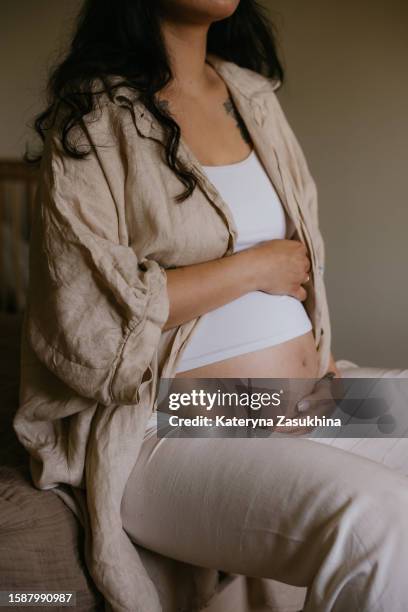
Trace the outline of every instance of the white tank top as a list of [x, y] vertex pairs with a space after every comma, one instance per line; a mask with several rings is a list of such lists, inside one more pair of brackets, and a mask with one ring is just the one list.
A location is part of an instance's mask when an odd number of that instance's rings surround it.
[[[291, 296], [270, 295], [260, 291], [256, 291], [247, 294], [221, 307], [201, 316], [176, 366], [176, 373], [231, 357], [275, 345], [308, 332], [312, 327], [302, 303]], [[246, 159], [238, 163], [221, 166], [203, 166], [204, 171], [229, 206], [235, 220], [238, 232], [235, 252], [265, 240], [286, 238], [286, 223], [284, 211], [277, 195], [254, 150]], [[157, 415], [153, 412], [146, 426], [145, 437], [157, 434]]]
[[[301, 301], [289, 296], [272, 295], [259, 291], [253, 291], [201, 316], [187, 344], [176, 365], [176, 372], [181, 372], [246, 353], [279, 344], [306, 333], [313, 328]], [[249, 156], [241, 162], [220, 166], [203, 166], [203, 169], [230, 208], [237, 227], [237, 237], [235, 252], [252, 246], [262, 241], [274, 239], [282, 239], [286, 237], [286, 223], [285, 214], [277, 194], [256, 153], [253, 149]]]

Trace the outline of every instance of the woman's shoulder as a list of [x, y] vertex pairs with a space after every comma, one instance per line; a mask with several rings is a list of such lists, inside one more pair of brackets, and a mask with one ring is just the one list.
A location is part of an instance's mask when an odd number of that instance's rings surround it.
[[[82, 101], [83, 109], [79, 120], [74, 121], [69, 130], [70, 134], [69, 139], [75, 141], [80, 147], [85, 136], [85, 147], [89, 144], [89, 140], [107, 137], [111, 135], [115, 137], [121, 136], [125, 137], [129, 132], [125, 129], [131, 119], [128, 111], [138, 105], [139, 91], [127, 85], [123, 77], [116, 75], [110, 75], [104, 78], [96, 77], [89, 82], [87, 88], [87, 102]], [[73, 120], [72, 107], [63, 100], [54, 108], [54, 118], [50, 132], [46, 140], [58, 138], [63, 128]]]
[[90, 111], [83, 116], [83, 120], [87, 123], [91, 123], [95, 121], [111, 121], [116, 118], [120, 121], [121, 111], [124, 106], [128, 107], [136, 104], [140, 96], [139, 90], [127, 83], [126, 79], [118, 75], [108, 75], [102, 79], [99, 77], [92, 80], [90, 84], [89, 93], [91, 94], [92, 104]]

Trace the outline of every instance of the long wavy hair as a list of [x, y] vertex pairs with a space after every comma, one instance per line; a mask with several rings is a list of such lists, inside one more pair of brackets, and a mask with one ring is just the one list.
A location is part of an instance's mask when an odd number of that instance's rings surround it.
[[[58, 132], [65, 154], [75, 158], [84, 158], [89, 153], [75, 148], [69, 137], [71, 130], [78, 125], [81, 129], [82, 118], [96, 108], [96, 95], [106, 93], [111, 100], [116, 87], [125, 86], [136, 91], [139, 98], [164, 129], [166, 161], [186, 189], [175, 198], [181, 202], [191, 195], [197, 183], [194, 173], [185, 168], [177, 156], [181, 129], [164, 105], [160, 105], [155, 94], [172, 79], [171, 67], [161, 33], [160, 23], [159, 0], [85, 0], [77, 18], [73, 37], [65, 58], [51, 69], [46, 88], [47, 108], [34, 118], [34, 129], [44, 143], [47, 130], [54, 128], [56, 111], [63, 108], [63, 121], [58, 124]], [[262, 8], [256, 0], [241, 0], [235, 12], [228, 18], [212, 23], [208, 31], [207, 51], [239, 65], [283, 82], [283, 69], [278, 57], [273, 26], [269, 22]], [[26, 152], [25, 161], [36, 163], [41, 160], [42, 154], [31, 156]], [[95, 91], [95, 80], [102, 84], [102, 89]], [[109, 79], [113, 75], [121, 77], [112, 84]]]

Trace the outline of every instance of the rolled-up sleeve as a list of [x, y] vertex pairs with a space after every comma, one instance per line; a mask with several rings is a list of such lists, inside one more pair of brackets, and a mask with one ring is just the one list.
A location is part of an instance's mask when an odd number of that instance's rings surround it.
[[[92, 398], [105, 405], [116, 403], [130, 404], [139, 402], [139, 385], [152, 376], [151, 366], [169, 310], [165, 270], [153, 259], [138, 256], [133, 246], [128, 244], [125, 223], [124, 178], [128, 161], [124, 159], [124, 146], [106, 108], [99, 121], [91, 122], [85, 137], [92, 150], [85, 159], [75, 159], [65, 154], [55, 134], [49, 136], [42, 166], [37, 208], [32, 234], [30, 254], [30, 287], [27, 317], [27, 333], [30, 344], [36, 355], [56, 376], [82, 396]], [[100, 155], [95, 141], [103, 134], [108, 135], [109, 143]]]

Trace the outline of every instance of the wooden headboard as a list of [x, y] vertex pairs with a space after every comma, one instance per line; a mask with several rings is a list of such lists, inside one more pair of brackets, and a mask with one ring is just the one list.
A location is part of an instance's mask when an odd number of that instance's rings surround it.
[[26, 289], [28, 274], [28, 243], [32, 213], [37, 185], [37, 167], [17, 159], [0, 159], [0, 311], [17, 312], [24, 309]]

